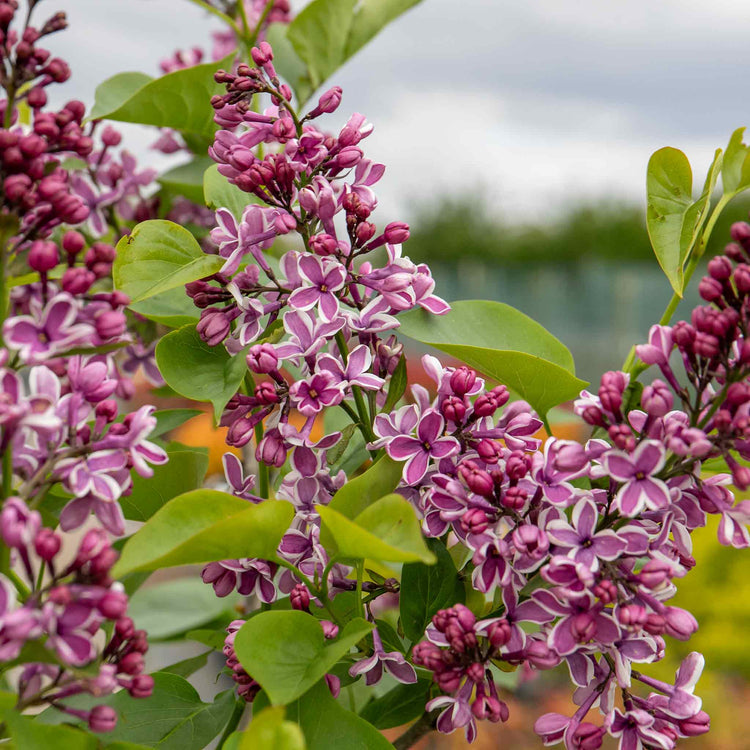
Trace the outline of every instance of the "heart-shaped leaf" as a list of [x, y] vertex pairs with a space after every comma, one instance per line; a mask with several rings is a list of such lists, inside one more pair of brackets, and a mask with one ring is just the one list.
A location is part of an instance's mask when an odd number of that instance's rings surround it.
[[360, 640], [372, 630], [373, 625], [357, 617], [346, 624], [336, 639], [327, 642], [318, 621], [307, 613], [296, 611], [269, 611], [257, 615], [246, 622], [236, 634], [234, 645], [237, 656], [246, 671], [263, 687], [273, 704], [288, 704], [301, 696], [317, 682]]
[[343, 559], [371, 559], [392, 562], [414, 562], [419, 561], [429, 564], [435, 563], [435, 557], [427, 548], [419, 523], [412, 506], [401, 495], [389, 494], [372, 504], [351, 520], [330, 505], [318, 507], [322, 523], [321, 539], [328, 548], [331, 543]]
[[156, 346], [156, 359], [159, 369], [167, 384], [175, 391], [181, 395], [194, 400], [209, 402], [213, 405], [217, 422], [228, 401], [237, 391], [247, 371], [245, 357], [241, 355], [230, 356], [223, 345], [209, 346], [201, 339], [194, 325], [187, 325], [164, 336]]
[[125, 544], [120, 558], [113, 568], [113, 576], [117, 578], [131, 572], [245, 557], [274, 558], [278, 545], [294, 514], [291, 504], [283, 501], [269, 500], [257, 505], [216, 490], [203, 489], [189, 492], [172, 499], [151, 517]]
[[354, 518], [370, 505], [391, 492], [397, 487], [401, 479], [404, 466], [385, 455], [376, 462], [361, 475], [350, 480], [340, 489], [336, 492], [329, 506], [344, 516], [350, 519]]
[[587, 384], [575, 376], [574, 362], [569, 350], [541, 325], [513, 307], [497, 302], [473, 300], [452, 303], [450, 312], [443, 316], [435, 316], [419, 309], [400, 315], [400, 332], [411, 338], [434, 347], [464, 362], [488, 377], [506, 385], [530, 403], [542, 415], [552, 407], [576, 397]]
[[117, 246], [117, 254], [113, 267], [113, 279], [116, 288], [129, 296], [132, 302], [140, 302], [160, 293], [181, 287], [190, 282], [211, 275], [219, 270], [225, 261], [221, 257], [204, 253], [197, 241], [188, 230], [175, 223], [163, 220], [150, 220], [137, 225], [129, 236], [122, 237]]

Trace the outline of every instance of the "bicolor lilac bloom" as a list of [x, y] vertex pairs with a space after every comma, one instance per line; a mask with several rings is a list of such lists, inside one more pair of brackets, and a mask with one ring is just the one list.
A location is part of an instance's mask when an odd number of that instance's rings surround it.
[[470, 679], [466, 681], [455, 696], [442, 695], [429, 701], [424, 708], [428, 713], [438, 708], [444, 708], [437, 721], [436, 728], [442, 733], [449, 734], [461, 727], [465, 728], [465, 735], [468, 743], [472, 743], [477, 736], [476, 722], [472, 713], [470, 702], [474, 684]]
[[330, 354], [323, 354], [318, 357], [316, 364], [317, 370], [330, 372], [336, 382], [355, 385], [367, 390], [378, 390], [386, 383], [383, 379], [369, 372], [372, 362], [372, 357], [369, 347], [360, 344], [349, 353], [346, 366], [342, 364], [341, 360]]
[[479, 592], [488, 593], [498, 587], [505, 587], [510, 584], [513, 572], [508, 560], [512, 558], [513, 554], [507, 542], [499, 538], [495, 538], [486, 543], [475, 552], [472, 561], [475, 566], [472, 576], [472, 584]]
[[275, 350], [280, 359], [297, 359], [313, 356], [325, 346], [330, 338], [346, 324], [343, 316], [331, 322], [324, 322], [319, 317], [308, 311], [289, 311], [284, 314], [283, 322], [285, 330], [290, 336], [289, 340], [276, 345]]
[[155, 356], [155, 343], [148, 346], [140, 343], [136, 343], [126, 348], [124, 353], [127, 357], [121, 364], [122, 371], [131, 376], [135, 375], [139, 367], [140, 367], [147, 380], [153, 385], [157, 387], [164, 385], [164, 380], [156, 365]]
[[547, 534], [553, 543], [564, 550], [575, 560], [585, 564], [593, 570], [597, 570], [599, 566], [598, 559], [614, 560], [624, 552], [628, 543], [619, 537], [613, 530], [607, 529], [597, 532], [596, 528], [599, 516], [596, 506], [590, 497], [584, 497], [575, 504], [570, 523], [560, 519], [550, 521], [546, 527]]
[[72, 173], [69, 180], [73, 193], [79, 197], [89, 210], [87, 222], [89, 228], [95, 237], [101, 237], [107, 230], [109, 225], [103, 209], [111, 206], [119, 200], [121, 196], [120, 191], [116, 189], [103, 192], [97, 191], [88, 179], [80, 173]]
[[398, 461], [406, 461], [403, 471], [403, 478], [408, 485], [415, 485], [426, 475], [430, 460], [438, 460], [456, 454], [460, 449], [460, 444], [456, 438], [449, 436], [443, 436], [445, 424], [443, 417], [437, 412], [432, 409], [423, 414], [417, 425], [416, 437], [404, 436], [398, 436], [392, 439], [386, 446], [386, 450], [391, 458]]
[[341, 313], [345, 318], [349, 327], [354, 331], [365, 333], [379, 333], [399, 327], [399, 322], [395, 316], [388, 314], [390, 306], [383, 297], [378, 296], [373, 299], [361, 310], [346, 310]]
[[651, 440], [643, 440], [631, 454], [623, 451], [611, 450], [602, 455], [600, 460], [608, 475], [616, 481], [624, 483], [614, 499], [613, 507], [627, 517], [633, 517], [641, 513], [644, 507], [654, 510], [662, 510], [668, 507], [671, 501], [670, 490], [663, 481], [654, 477], [664, 466], [666, 460], [665, 449], [661, 443]]
[[99, 628], [103, 619], [96, 608], [75, 600], [71, 604], [61, 607], [49, 602], [42, 607], [42, 614], [44, 629], [49, 634], [46, 644], [47, 648], [53, 649], [64, 663], [82, 667], [96, 657], [97, 651], [93, 642], [93, 635]]
[[377, 414], [374, 420], [373, 430], [378, 439], [369, 444], [370, 449], [378, 449], [385, 446], [394, 438], [398, 436], [411, 435], [419, 420], [420, 412], [415, 404], [407, 404], [388, 414]]
[[89, 325], [77, 323], [79, 309], [74, 299], [66, 293], [59, 293], [49, 301], [43, 309], [36, 308], [33, 315], [22, 315], [10, 318], [4, 323], [3, 334], [8, 345], [19, 350], [20, 357], [26, 363], [34, 363], [46, 360], [76, 345], [84, 343], [94, 335], [94, 329]]
[[[90, 493], [74, 498], [67, 503], [60, 513], [60, 528], [67, 532], [81, 527], [92, 512], [105, 529], [115, 536], [122, 536], [125, 532], [125, 519], [121, 506], [117, 500], [107, 500]], [[130, 479], [128, 474], [127, 479], [129, 484]]]
[[345, 267], [341, 264], [333, 260], [320, 258], [316, 255], [306, 254], [299, 259], [298, 267], [302, 280], [302, 286], [294, 290], [288, 300], [289, 306], [299, 310], [308, 310], [317, 305], [321, 319], [326, 322], [331, 322], [339, 313], [339, 300], [335, 293], [345, 287], [347, 273]]
[[308, 417], [313, 416], [318, 413], [324, 408], [340, 404], [344, 397], [343, 385], [336, 382], [332, 374], [326, 370], [314, 374], [307, 379], [295, 382], [289, 389], [290, 398], [299, 412]]
[[108, 377], [109, 369], [105, 361], [88, 359], [76, 355], [68, 360], [68, 376], [72, 390], [79, 392], [90, 403], [95, 404], [110, 397], [115, 391], [118, 384], [117, 380]]
[[145, 405], [129, 415], [126, 421], [128, 425], [128, 432], [123, 435], [112, 438], [107, 437], [104, 442], [114, 441], [121, 447], [128, 449], [133, 467], [140, 476], [147, 478], [153, 476], [153, 470], [149, 464], [160, 465], [167, 462], [168, 456], [162, 448], [146, 439], [156, 427], [156, 418], [152, 415], [156, 407], [149, 405]]
[[236, 588], [241, 595], [246, 596], [256, 594], [263, 603], [270, 603], [276, 600], [276, 589], [273, 580], [278, 568], [276, 564], [255, 558], [245, 558], [208, 563], [204, 568], [201, 575], [204, 583], [211, 583], [217, 596], [224, 597], [230, 594]]
[[253, 474], [245, 478], [243, 464], [239, 458], [234, 454], [229, 452], [222, 455], [222, 462], [226, 479], [232, 494], [243, 499], [249, 500], [255, 503], [261, 502], [263, 499], [254, 495], [249, 491], [256, 485], [256, 478]]
[[657, 720], [651, 713], [641, 709], [632, 709], [622, 713], [619, 708], [615, 708], [606, 715], [604, 721], [605, 726], [610, 735], [620, 739], [619, 750], [641, 750], [644, 746], [666, 750], [672, 750], [675, 741], [671, 737], [661, 733], [654, 729], [654, 725]]
[[681, 663], [676, 673], [674, 685], [642, 675], [637, 676], [639, 680], [646, 685], [660, 691], [663, 695], [655, 695], [649, 696], [649, 702], [656, 705], [659, 709], [669, 716], [679, 719], [686, 719], [698, 713], [702, 707], [702, 701], [699, 697], [694, 695], [694, 690], [703, 670], [705, 663], [703, 655], [697, 652], [691, 652]]
[[417, 679], [416, 672], [399, 651], [385, 652], [377, 628], [373, 628], [372, 634], [374, 651], [372, 656], [359, 660], [349, 670], [350, 677], [356, 677], [361, 674], [365, 674], [365, 684], [368, 686], [376, 684], [381, 680], [384, 667], [399, 683], [410, 684], [416, 683]]
[[273, 209], [265, 208], [255, 204], [250, 204], [243, 213], [242, 220], [238, 223], [231, 212], [225, 208], [218, 209], [215, 215], [217, 226], [211, 232], [211, 238], [219, 247], [219, 255], [226, 260], [220, 272], [230, 275], [237, 271], [245, 254], [250, 253], [264, 270], [268, 270], [269, 266], [261, 251], [271, 246], [278, 233], [272, 222], [277, 212]]

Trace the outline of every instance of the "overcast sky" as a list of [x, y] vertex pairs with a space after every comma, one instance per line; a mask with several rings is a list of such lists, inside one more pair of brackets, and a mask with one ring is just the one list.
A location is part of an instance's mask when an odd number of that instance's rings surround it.
[[[332, 80], [345, 88], [341, 112], [361, 111], [375, 124], [375, 133], [366, 143], [367, 155], [388, 165], [379, 189], [384, 219], [408, 218], [414, 201], [481, 188], [496, 211], [532, 220], [555, 214], [569, 202], [606, 193], [644, 201], [646, 163], [652, 151], [669, 144], [686, 150], [700, 183], [716, 146], [725, 146], [732, 129], [750, 123], [746, 73], [750, 56], [750, 4], [742, 0], [631, 0], [616, 2], [604, 0], [423, 0], [350, 61]], [[71, 29], [50, 39], [50, 49], [69, 60], [74, 74], [59, 96], [82, 98], [90, 105], [97, 82], [124, 69], [157, 73], [159, 60], [178, 47], [210, 46], [209, 33], [217, 24], [189, 0], [43, 0], [39, 16], [63, 7], [68, 13]], [[132, 143], [141, 154], [148, 138], [134, 133]]]

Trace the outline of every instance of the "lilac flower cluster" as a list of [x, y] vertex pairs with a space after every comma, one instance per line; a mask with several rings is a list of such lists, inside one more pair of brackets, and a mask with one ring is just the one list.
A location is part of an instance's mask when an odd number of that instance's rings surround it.
[[[389, 381], [401, 354], [400, 345], [382, 335], [398, 326], [397, 313], [419, 306], [439, 315], [449, 307], [433, 293], [434, 283], [426, 266], [418, 266], [402, 255], [398, 243], [408, 238], [408, 225], [393, 221], [381, 233], [369, 219], [378, 202], [371, 187], [382, 177], [385, 168], [366, 159], [359, 145], [373, 130], [359, 113], [352, 116], [337, 137], [322, 133], [311, 121], [338, 108], [342, 93], [337, 87], [325, 93], [312, 111], [300, 119], [290, 103], [291, 91], [276, 78], [271, 47], [265, 41], [251, 51], [257, 67], [238, 65], [237, 75], [219, 71], [216, 79], [226, 84], [228, 93], [213, 100], [217, 121], [225, 128], [218, 132], [211, 153], [230, 182], [262, 199], [266, 205], [250, 204], [238, 221], [227, 209], [218, 209], [212, 237], [225, 264], [216, 276], [186, 285], [188, 293], [202, 312], [197, 331], [210, 346], [224, 345], [231, 355], [246, 357], [251, 390], [233, 396], [222, 418], [231, 446], [244, 446], [256, 439], [255, 458], [264, 471], [291, 464], [275, 494], [294, 503], [298, 514], [278, 550], [282, 560], [311, 576], [320, 575], [330, 559], [319, 541], [319, 519], [314, 506], [327, 503], [346, 480], [344, 473], [331, 474], [326, 452], [343, 437], [339, 431], [314, 440], [313, 427], [324, 409], [338, 405], [354, 418], [367, 441], [375, 440], [371, 416], [384, 404]], [[300, 581], [285, 569], [274, 586], [277, 565], [247, 559], [209, 564], [203, 574], [221, 596], [238, 587], [242, 593], [255, 592], [266, 603], [277, 598], [276, 587], [287, 593]], [[256, 478], [245, 477], [237, 459], [225, 456], [227, 479], [233, 492], [255, 503], [266, 493], [252, 494]], [[302, 249], [289, 249], [278, 262], [264, 252], [279, 235], [297, 234]], [[269, 94], [272, 104], [260, 116], [249, 103], [254, 94]], [[331, 581], [346, 581], [347, 567], [336, 564], [329, 569]], [[380, 267], [365, 257], [383, 248]], [[262, 143], [267, 148], [264, 158], [256, 157], [253, 149]], [[289, 417], [301, 415], [301, 427]]]
[[[7, 498], [0, 515], [0, 536], [12, 553], [11, 564], [21, 570], [27, 585], [16, 574], [14, 582], [0, 573], [0, 660], [7, 665], [17, 659], [26, 644], [39, 641], [53, 656], [48, 662], [25, 663], [18, 679], [18, 710], [47, 705], [84, 720], [94, 732], [110, 731], [118, 720], [114, 709], [103, 704], [86, 711], [67, 705], [65, 699], [84, 693], [103, 698], [121, 686], [135, 698], [150, 697], [154, 679], [143, 674], [144, 654], [148, 648], [145, 631], [136, 630], [132, 620], [126, 616], [128, 598], [122, 586], [111, 579], [109, 572], [117, 557], [105, 533], [97, 528], [84, 534], [72, 561], [66, 561], [61, 551], [63, 537], [52, 529], [42, 526], [40, 513], [30, 510], [20, 497]], [[98, 636], [107, 621], [113, 624], [112, 633], [103, 649], [97, 647]], [[81, 670], [96, 661], [98, 672]]]
[[[68, 66], [37, 45], [38, 40], [65, 27], [65, 14], [57, 14], [39, 29], [28, 25], [34, 1], [21, 32], [11, 28], [18, 2], [0, 2], [0, 17], [4, 127], [0, 132], [0, 176], [4, 190], [2, 255], [3, 281], [0, 305], [3, 347], [0, 351], [0, 453], [3, 459], [3, 504], [0, 516], [1, 651], [4, 669], [19, 658], [18, 710], [48, 704], [86, 721], [94, 731], [112, 730], [117, 715], [104, 704], [84, 713], [65, 704], [65, 698], [84, 692], [102, 697], [123, 686], [135, 697], [150, 696], [153, 680], [142, 673], [147, 640], [126, 615], [127, 596], [108, 574], [117, 557], [106, 534], [123, 535], [126, 523], [118, 500], [132, 490], [132, 471], [151, 477], [152, 466], [166, 462], [166, 452], [148, 439], [156, 424], [151, 405], [130, 411], [115, 400], [132, 398], [134, 361], [149, 366], [148, 353], [128, 334], [125, 308], [130, 299], [110, 287], [115, 248], [107, 240], [118, 238], [116, 220], [100, 221], [99, 207], [82, 188], [84, 178], [63, 168], [61, 158], [85, 159], [92, 183], [109, 187], [121, 202], [134, 193], [139, 175], [111, 161], [107, 149], [119, 142], [119, 135], [110, 129], [103, 131], [103, 150], [95, 151], [92, 126], [83, 129], [84, 106], [72, 101], [57, 112], [46, 111], [46, 85], [68, 79]], [[40, 511], [51, 513], [55, 497], [66, 500], [58, 518], [62, 533], [79, 528], [94, 514], [103, 527], [85, 534], [73, 562], [65, 561], [61, 533], [42, 525]], [[34, 640], [55, 655], [50, 664], [23, 660], [23, 645]], [[114, 352], [127, 345], [134, 347], [129, 361], [119, 363]], [[30, 125], [20, 123], [19, 106], [24, 103], [32, 110]], [[95, 236], [59, 225], [80, 225], [88, 219]], [[11, 286], [4, 278], [12, 273], [25, 278]]]
[[[372, 190], [385, 168], [366, 159], [360, 145], [373, 129], [356, 113], [335, 136], [318, 129], [312, 122], [339, 107], [342, 90], [332, 87], [304, 117], [291, 106], [291, 90], [276, 77], [271, 46], [264, 42], [252, 50], [253, 65], [216, 73], [228, 92], [211, 100], [221, 129], [210, 152], [226, 179], [257, 199], [239, 217], [219, 208], [212, 237], [225, 264], [218, 274], [186, 286], [201, 315], [198, 331], [205, 342], [247, 359], [249, 387], [231, 398], [223, 417], [230, 445], [242, 447], [254, 442], [261, 486], [234, 456], [225, 456], [226, 477], [232, 493], [256, 504], [268, 496], [268, 471], [289, 465], [274, 494], [293, 503], [298, 513], [278, 549], [279, 564], [250, 558], [208, 564], [202, 576], [222, 597], [236, 588], [268, 604], [287, 592], [295, 608], [306, 609], [310, 586], [322, 607], [326, 598], [355, 587], [350, 568], [331, 559], [321, 542], [317, 505], [327, 504], [347, 479], [331, 472], [327, 454], [342, 437], [340, 432], [313, 439], [313, 428], [324, 410], [339, 406], [360, 430], [370, 451], [404, 464], [398, 492], [415, 504], [425, 535], [464, 548], [463, 572], [495, 611], [481, 617], [460, 604], [438, 613], [412, 660], [431, 671], [440, 694], [427, 703], [427, 710], [442, 709], [436, 727], [447, 733], [463, 726], [470, 741], [476, 736], [476, 719], [507, 720], [508, 708], [499, 698], [492, 671], [499, 665], [544, 671], [565, 662], [575, 686], [575, 716], [548, 715], [537, 722], [537, 731], [549, 745], [563, 740], [568, 748], [598, 748], [607, 733], [620, 739], [620, 747], [674, 747], [676, 739], [708, 731], [708, 718], [693, 692], [703, 657], [689, 656], [672, 686], [652, 679], [632, 667], [663, 658], [666, 634], [686, 641], [698, 626], [691, 613], [667, 603], [675, 591], [674, 581], [694, 566], [690, 535], [711, 513], [720, 515], [719, 541], [738, 547], [750, 546], [748, 501], [734, 503], [729, 475], [701, 476], [706, 459], [725, 458], [738, 487], [750, 486], [750, 472], [733, 454], [749, 459], [747, 312], [750, 224], [732, 229], [737, 242], [711, 263], [700, 292], [712, 305], [696, 309], [691, 323], [655, 327], [637, 355], [647, 364], [658, 364], [664, 377], [640, 389], [627, 372], [605, 373], [597, 394], [584, 391], [574, 408], [597, 432], [585, 445], [552, 437], [538, 439], [542, 422], [524, 401], [510, 401], [505, 386], [488, 387], [470, 367], [444, 367], [435, 357], [423, 356], [423, 367], [435, 384], [435, 396], [419, 385], [411, 386], [412, 402], [381, 413], [402, 349], [392, 334], [401, 311], [421, 307], [434, 315], [447, 312], [426, 266], [413, 264], [400, 251], [409, 227], [394, 221], [381, 231], [369, 220], [377, 202]], [[386, 670], [403, 683], [417, 679], [401, 652], [386, 652], [376, 630], [371, 648], [349, 671], [374, 685]], [[399, 589], [375, 580], [359, 583], [370, 601]], [[281, 236], [287, 249], [293, 236], [300, 242], [277, 259], [267, 250]], [[677, 347], [688, 383], [682, 386], [670, 362]], [[597, 706], [605, 717], [600, 727], [583, 720]], [[260, 111], [252, 97], [270, 95], [271, 105]], [[619, 688], [624, 712], [612, 704]], [[637, 683], [652, 691], [644, 697], [634, 690]]]

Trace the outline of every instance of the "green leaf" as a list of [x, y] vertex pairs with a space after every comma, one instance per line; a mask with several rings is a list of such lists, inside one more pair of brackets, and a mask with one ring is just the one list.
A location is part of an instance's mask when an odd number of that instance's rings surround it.
[[391, 377], [387, 398], [382, 410], [383, 413], [390, 413], [394, 408], [405, 392], [408, 382], [406, 357], [402, 354]]
[[16, 750], [50, 750], [50, 748], [63, 748], [67, 750], [96, 750], [98, 743], [97, 738], [93, 735], [74, 728], [63, 726], [53, 726], [42, 723], [33, 718], [22, 715], [11, 709], [7, 711], [2, 711], [2, 718], [6, 725], [8, 733], [14, 742]]
[[139, 90], [154, 80], [152, 76], [139, 72], [122, 72], [106, 80], [97, 86], [95, 93], [95, 103], [87, 119], [94, 120], [103, 118], [109, 113], [117, 110]]
[[490, 378], [506, 385], [531, 404], [542, 415], [554, 406], [577, 397], [587, 383], [576, 377], [573, 359], [568, 349], [541, 325], [519, 311], [503, 303], [479, 300], [453, 302], [451, 312], [443, 316], [435, 316], [419, 309], [400, 315], [400, 332], [411, 338], [434, 347], [464, 362]]
[[464, 600], [464, 591], [452, 558], [442, 542], [431, 538], [427, 543], [437, 560], [436, 564], [428, 566], [421, 563], [414, 563], [403, 566], [401, 581], [400, 614], [403, 630], [406, 636], [414, 642], [418, 641], [424, 637], [425, 629], [437, 611], [451, 606]]
[[113, 577], [118, 578], [130, 572], [244, 557], [274, 558], [278, 545], [294, 514], [292, 506], [284, 501], [270, 500], [258, 505], [253, 505], [244, 500], [216, 490], [203, 489], [189, 492], [172, 499], [144, 524], [126, 543], [121, 556], [112, 571]]
[[341, 514], [350, 519], [354, 518], [371, 504], [393, 491], [398, 485], [401, 479], [403, 468], [402, 464], [385, 455], [358, 477], [350, 480], [340, 489], [336, 492], [329, 506]]
[[[119, 716], [115, 729], [106, 735], [107, 741], [134, 743], [161, 750], [203, 750], [219, 733], [227, 723], [235, 705], [234, 690], [229, 690], [220, 694], [213, 703], [203, 703], [196, 691], [182, 676], [165, 672], [157, 672], [152, 675], [154, 679], [154, 692], [148, 699], [134, 699], [124, 690], [104, 698], [87, 695], [75, 696], [65, 702], [75, 707], [88, 708], [96, 704], [105, 704], [114, 708]], [[43, 721], [50, 724], [75, 720], [59, 711], [44, 712]], [[44, 749], [55, 748], [68, 748], [67, 745], [50, 744]]]
[[205, 170], [203, 177], [203, 190], [205, 203], [210, 209], [228, 208], [236, 220], [240, 220], [248, 204], [260, 202], [255, 196], [243, 191], [235, 185], [231, 184], [226, 178], [218, 172], [218, 165], [214, 164]]
[[129, 296], [132, 302], [139, 302], [155, 295], [184, 285], [217, 272], [225, 262], [220, 256], [205, 254], [199, 244], [188, 230], [175, 223], [163, 220], [150, 220], [138, 224], [129, 236], [125, 236], [118, 242], [116, 258], [113, 267], [113, 279], [116, 288]]
[[127, 73], [118, 75], [105, 81], [97, 88], [95, 104], [89, 119], [105, 119], [172, 128], [188, 134], [212, 138], [216, 128], [213, 118], [215, 114], [210, 102], [212, 96], [224, 93], [224, 87], [214, 82], [214, 74], [218, 69], [231, 67], [234, 57], [233, 53], [222, 60], [175, 71], [155, 79], [150, 79], [142, 74]]
[[211, 629], [197, 629], [188, 631], [185, 635], [185, 640], [192, 640], [207, 646], [214, 650], [221, 651], [224, 645], [224, 641], [226, 636], [224, 632], [218, 631]]
[[286, 29], [285, 37], [281, 28], [271, 28], [270, 41], [278, 58], [274, 62], [278, 70], [294, 87], [301, 103], [332, 74], [365, 45], [385, 26], [407, 10], [417, 4], [420, 0], [321, 0], [312, 0], [298, 15]]
[[185, 679], [206, 666], [208, 659], [212, 652], [210, 650], [196, 656], [187, 658], [161, 669], [160, 671], [178, 675]]
[[296, 723], [284, 720], [285, 710], [283, 706], [269, 706], [253, 716], [251, 723], [247, 730], [241, 734], [238, 746], [238, 750], [258, 750], [263, 747], [275, 750], [305, 750], [306, 746], [304, 737], [300, 727]]
[[325, 681], [320, 681], [299, 700], [287, 707], [286, 715], [289, 720], [295, 720], [302, 728], [307, 744], [308, 750], [393, 750], [393, 746], [372, 725], [352, 712], [345, 709], [331, 695]]
[[187, 446], [181, 446], [167, 449], [168, 463], [154, 467], [153, 477], [146, 478], [134, 473], [132, 479], [132, 493], [119, 499], [125, 518], [138, 521], [146, 521], [172, 498], [202, 486], [209, 462], [207, 450], [202, 448], [191, 448]]
[[155, 411], [153, 415], [156, 419], [156, 426], [150, 434], [150, 438], [159, 437], [181, 426], [186, 422], [204, 412], [197, 409], [177, 408], [179, 409], [168, 409]]
[[298, 611], [267, 612], [261, 613], [247, 621], [239, 630], [235, 638], [235, 650], [238, 658], [245, 669], [266, 691], [273, 704], [288, 704], [301, 696], [317, 682], [360, 640], [372, 630], [372, 625], [361, 619], [355, 618], [343, 627], [338, 638], [331, 641], [326, 640], [319, 622], [309, 614]]
[[211, 348], [201, 338], [194, 326], [189, 325], [165, 335], [156, 346], [156, 359], [159, 369], [167, 384], [182, 396], [193, 400], [210, 402], [214, 407], [217, 422], [229, 399], [237, 392], [247, 370], [245, 358], [241, 353], [231, 357], [222, 344]]
[[743, 143], [744, 126], [734, 131], [724, 154], [722, 168], [722, 185], [725, 195], [735, 195], [750, 187], [750, 148]]
[[179, 328], [190, 324], [195, 326], [200, 318], [200, 311], [193, 303], [192, 299], [187, 295], [183, 286], [179, 286], [157, 294], [139, 302], [129, 304], [130, 310], [148, 319], [171, 328]]
[[647, 227], [650, 240], [658, 261], [675, 292], [681, 296], [684, 288], [684, 265], [700, 236], [701, 230], [707, 218], [711, 195], [722, 164], [722, 152], [718, 149], [710, 169], [703, 192], [696, 202], [692, 197], [692, 171], [688, 160], [684, 153], [676, 149], [668, 147], [656, 151], [649, 161], [647, 173]]
[[236, 595], [221, 599], [216, 596], [211, 585], [206, 585], [198, 576], [165, 582], [140, 588], [129, 601], [128, 616], [134, 620], [137, 628], [146, 630], [150, 640], [161, 640], [170, 638], [196, 628], [209, 622], [234, 606], [240, 598]]
[[313, 89], [317, 88], [336, 70], [345, 62], [348, 38], [354, 17], [354, 10], [357, 0], [314, 0], [300, 12], [289, 26], [287, 32], [287, 38], [301, 59], [307, 66]]
[[204, 201], [203, 180], [205, 171], [215, 163], [208, 155], [195, 158], [189, 162], [173, 168], [163, 174], [158, 178], [158, 182], [169, 191], [185, 197], [194, 203], [201, 205]]
[[422, 0], [361, 0], [359, 4], [348, 36], [345, 54], [348, 59], [363, 47], [387, 25], [406, 11], [418, 4]]
[[435, 557], [427, 548], [413, 506], [400, 495], [390, 493], [362, 511], [355, 519], [351, 520], [331, 506], [322, 506], [318, 509], [322, 523], [321, 539], [326, 547], [333, 546], [341, 557], [347, 559], [371, 559], [392, 562], [411, 562], [420, 561], [430, 564], [435, 561]]
[[376, 728], [382, 730], [404, 725], [418, 718], [424, 711], [425, 705], [429, 699], [429, 693], [432, 681], [427, 679], [419, 679], [415, 684], [401, 684], [394, 688], [384, 695], [367, 703], [360, 713], [361, 718], [372, 724]]

